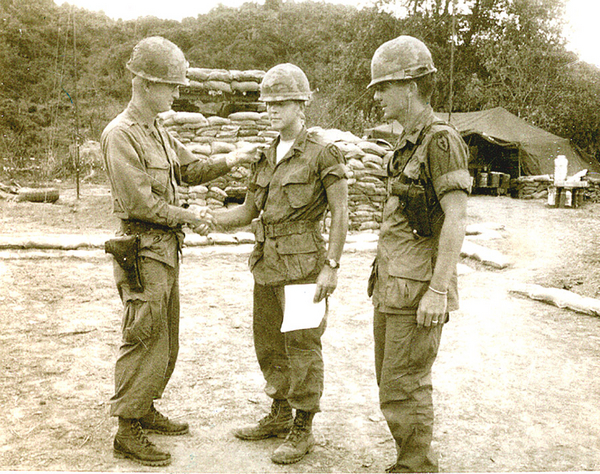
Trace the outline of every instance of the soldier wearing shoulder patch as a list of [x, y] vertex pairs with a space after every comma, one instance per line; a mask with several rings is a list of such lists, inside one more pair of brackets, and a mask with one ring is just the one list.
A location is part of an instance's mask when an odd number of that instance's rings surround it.
[[381, 408], [396, 443], [397, 458], [387, 472], [438, 472], [438, 462], [431, 448], [433, 429], [433, 411], [431, 370], [437, 354], [443, 326], [448, 320], [449, 312], [458, 309], [457, 278], [456, 268], [465, 232], [467, 195], [470, 190], [470, 178], [467, 167], [469, 150], [455, 129], [434, 116], [430, 101], [434, 85], [433, 75], [436, 71], [428, 48], [418, 39], [408, 36], [401, 36], [382, 45], [375, 52], [371, 65], [372, 80], [368, 87], [375, 89], [374, 98], [382, 106], [386, 120], [397, 120], [404, 128], [394, 153], [387, 165], [388, 183], [388, 198], [385, 205], [377, 252], [368, 287], [374, 306], [374, 328], [376, 372]]
[[[244, 440], [257, 440], [272, 437], [286, 437], [283, 443], [270, 457], [274, 463], [287, 464], [298, 462], [313, 447], [312, 422], [314, 414], [320, 411], [320, 403], [324, 382], [324, 368], [320, 341], [326, 326], [326, 315], [318, 327], [281, 332], [284, 309], [284, 286], [293, 284], [316, 283], [315, 303], [328, 297], [337, 287], [337, 273], [348, 226], [347, 185], [345, 160], [339, 149], [304, 127], [304, 107], [310, 96], [309, 84], [303, 70], [291, 64], [281, 64], [270, 69], [262, 79], [260, 99], [265, 102], [272, 127], [279, 132], [279, 136], [254, 164], [244, 205], [214, 215], [216, 222], [225, 227], [238, 227], [252, 223], [257, 242], [248, 262], [255, 278], [254, 292], [253, 333], [256, 353], [266, 384], [265, 392], [273, 399], [270, 413], [258, 423], [235, 430], [235, 436]], [[327, 249], [321, 233], [320, 224], [328, 207], [332, 213], [331, 226]]]

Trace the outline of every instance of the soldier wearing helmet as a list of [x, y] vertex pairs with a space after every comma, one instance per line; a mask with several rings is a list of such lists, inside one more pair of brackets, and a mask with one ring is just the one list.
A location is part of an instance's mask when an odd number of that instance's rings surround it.
[[[271, 461], [281, 464], [295, 463], [313, 448], [312, 422], [314, 414], [320, 411], [320, 403], [324, 382], [324, 368], [321, 350], [321, 338], [326, 326], [326, 314], [317, 326], [282, 332], [282, 324], [285, 307], [285, 285], [316, 284], [313, 301], [318, 302], [329, 296], [337, 287], [337, 273], [348, 226], [346, 166], [344, 156], [335, 145], [326, 142], [316, 133], [306, 129], [304, 114], [305, 103], [311, 98], [309, 83], [302, 69], [292, 64], [281, 64], [269, 70], [262, 79], [260, 100], [265, 101], [272, 128], [279, 132], [279, 136], [254, 164], [244, 205], [215, 215], [216, 222], [226, 227], [235, 227], [252, 224], [256, 237], [256, 244], [249, 261], [254, 278], [254, 343], [259, 364], [266, 382], [265, 392], [272, 400], [271, 412], [257, 423], [235, 430], [235, 436], [244, 440], [257, 440], [272, 437], [285, 437], [285, 441], [272, 454]], [[328, 247], [321, 234], [321, 223], [328, 208], [332, 216]]]
[[[252, 158], [255, 150], [238, 151], [210, 164], [200, 161], [177, 140], [168, 134], [157, 119], [159, 113], [170, 110], [174, 99], [178, 97], [178, 86], [186, 83], [187, 62], [181, 50], [173, 43], [161, 37], [148, 37], [137, 44], [126, 67], [133, 74], [131, 100], [125, 110], [104, 129], [101, 140], [106, 169], [110, 180], [114, 214], [120, 219], [121, 228], [116, 239], [111, 241], [107, 248], [125, 249], [114, 264], [115, 279], [124, 307], [121, 345], [115, 369], [115, 393], [110, 402], [110, 415], [118, 417], [118, 430], [113, 442], [115, 456], [129, 458], [144, 465], [161, 466], [171, 463], [170, 454], [159, 449], [147, 439], [146, 432], [180, 436], [188, 432], [187, 423], [173, 421], [157, 411], [153, 402], [161, 397], [174, 369], [178, 351], [179, 305], [178, 273], [180, 253], [184, 236], [182, 227], [186, 226], [200, 233], [207, 233], [211, 219], [206, 211], [191, 211], [178, 206], [177, 187], [180, 183], [199, 184], [213, 179], [229, 171], [232, 166]], [[122, 260], [132, 265], [122, 267], [116, 262]]]
[[404, 128], [393, 154], [386, 160], [388, 190], [379, 237], [377, 253], [368, 287], [374, 306], [374, 328], [376, 375], [379, 388], [380, 406], [396, 443], [397, 459], [387, 472], [438, 472], [438, 462], [431, 448], [433, 429], [433, 412], [431, 370], [437, 354], [443, 326], [449, 319], [449, 312], [458, 309], [457, 276], [456, 268], [465, 232], [466, 206], [470, 183], [468, 168], [468, 150], [462, 138], [454, 128], [436, 117], [430, 104], [434, 84], [433, 77], [436, 70], [429, 49], [419, 40], [409, 36], [401, 36], [383, 44], [376, 50], [371, 63], [372, 80], [368, 87], [374, 89], [374, 99], [382, 107], [386, 121], [397, 120]]

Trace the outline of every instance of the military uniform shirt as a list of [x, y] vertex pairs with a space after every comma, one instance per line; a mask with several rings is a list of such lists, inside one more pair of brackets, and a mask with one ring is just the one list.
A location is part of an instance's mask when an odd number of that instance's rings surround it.
[[[377, 252], [377, 278], [373, 295], [373, 303], [379, 311], [391, 313], [407, 313], [414, 312], [432, 277], [436, 259], [439, 235], [434, 234], [428, 237], [415, 237], [406, 217], [400, 208], [398, 196], [390, 195], [384, 207]], [[412, 155], [403, 173], [413, 179], [419, 178], [420, 166], [417, 157], [419, 153], [425, 153], [431, 179], [438, 201], [449, 191], [459, 190], [469, 192], [471, 183], [468, 167], [468, 149], [458, 131], [447, 125], [433, 123], [440, 121], [434, 115], [432, 110], [429, 106], [418, 118], [412, 130], [407, 131], [401, 136], [388, 170], [393, 169], [395, 164], [404, 162], [408, 155]], [[448, 290], [448, 312], [458, 309], [456, 269]], [[418, 145], [419, 138], [424, 129], [431, 127]]]
[[175, 266], [184, 235], [178, 227], [188, 221], [191, 215], [190, 211], [179, 207], [177, 192], [177, 185], [183, 181], [190, 184], [198, 184], [214, 179], [228, 171], [225, 158], [206, 163], [198, 159], [177, 140], [166, 132], [157, 119], [151, 124], [145, 122], [134, 105], [130, 103], [127, 108], [106, 127], [102, 135], [101, 141], [106, 168], [110, 179], [114, 214], [121, 219], [134, 219], [175, 229], [179, 232], [166, 232], [152, 231], [142, 234], [141, 249], [140, 254], [158, 260], [171, 266]]
[[[265, 225], [308, 221], [316, 222], [322, 219], [328, 205], [326, 188], [341, 179], [346, 179], [347, 173], [344, 156], [336, 146], [325, 142], [317, 133], [303, 129], [286, 155], [276, 165], [276, 149], [279, 142], [279, 138], [265, 151], [253, 165], [248, 190], [254, 194], [256, 208], [263, 211], [262, 219]], [[271, 284], [302, 279], [324, 259], [324, 242], [319, 232], [282, 236], [267, 240], [264, 245], [256, 248], [251, 257], [251, 267], [257, 281], [262, 284]]]

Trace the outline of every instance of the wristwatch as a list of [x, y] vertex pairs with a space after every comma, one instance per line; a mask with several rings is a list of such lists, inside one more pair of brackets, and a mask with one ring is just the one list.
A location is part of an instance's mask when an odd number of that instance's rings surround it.
[[334, 259], [326, 259], [325, 261], [325, 265], [329, 266], [331, 268], [336, 270], [339, 269], [340, 265], [340, 263]]

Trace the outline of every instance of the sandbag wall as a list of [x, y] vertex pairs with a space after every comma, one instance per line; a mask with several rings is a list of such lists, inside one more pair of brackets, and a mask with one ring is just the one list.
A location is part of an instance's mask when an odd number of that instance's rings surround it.
[[206, 92], [211, 95], [234, 94], [246, 95], [259, 92], [260, 88], [260, 83], [266, 72], [259, 70], [248, 70], [242, 71], [236, 70], [214, 69], [198, 68], [192, 67], [187, 70], [187, 76], [190, 82], [186, 89], [190, 92]]
[[[384, 156], [391, 151], [389, 147], [382, 146], [374, 141], [362, 139], [349, 132], [344, 132], [333, 129], [325, 130], [318, 128], [314, 128], [328, 141], [335, 143], [345, 156], [349, 172], [349, 178], [348, 182], [349, 188], [348, 204], [349, 208], [349, 229], [364, 231], [379, 229], [381, 223], [383, 206], [386, 195], [386, 191], [383, 168]], [[327, 227], [330, 224], [326, 218]]]
[[[175, 137], [179, 140], [196, 156], [204, 161], [217, 159], [227, 154], [248, 142], [261, 143], [266, 146], [276, 137], [276, 132], [268, 130], [269, 124], [265, 113], [249, 112], [239, 112], [232, 114], [227, 118], [216, 116], [205, 117], [201, 113], [171, 111], [161, 115], [165, 128]], [[239, 166], [233, 168], [229, 173], [204, 185], [191, 187], [181, 186], [179, 190], [180, 201], [183, 206], [208, 206], [212, 208], [224, 207], [226, 201], [242, 202], [245, 195], [248, 177], [250, 173], [249, 166]]]
[[593, 202], [600, 202], [600, 178], [588, 177], [587, 180], [589, 185], [584, 192], [584, 196], [586, 200], [589, 200]]
[[553, 184], [552, 176], [548, 175], [537, 175], [535, 176], [523, 176], [511, 180], [511, 195], [520, 199], [534, 199], [547, 198], [549, 186]]
[[[237, 112], [226, 118], [216, 116], [206, 117], [198, 113], [171, 111], [160, 115], [164, 125], [169, 132], [183, 143], [196, 156], [203, 160], [212, 160], [231, 152], [246, 142], [261, 143], [267, 147], [278, 134], [269, 129], [269, 123], [265, 113], [249, 112]], [[380, 227], [383, 203], [385, 199], [385, 187], [383, 179], [383, 158], [388, 150], [379, 144], [359, 138], [348, 132], [313, 128], [327, 140], [335, 143], [345, 156], [349, 171], [349, 222], [350, 230], [374, 230]], [[190, 187], [181, 186], [179, 190], [180, 201], [183, 206], [208, 206], [212, 208], [224, 207], [227, 203], [239, 203], [243, 201], [247, 187], [247, 180], [250, 173], [249, 166], [234, 167], [228, 174], [203, 185]], [[325, 218], [326, 229], [329, 225], [329, 218]]]

